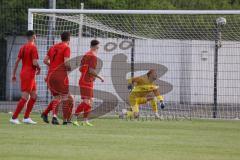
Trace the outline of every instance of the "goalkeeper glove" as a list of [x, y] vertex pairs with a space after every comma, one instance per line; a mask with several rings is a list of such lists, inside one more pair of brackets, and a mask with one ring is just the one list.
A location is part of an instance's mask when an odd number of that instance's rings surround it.
[[163, 96], [159, 95], [158, 97], [157, 95], [157, 99], [159, 102], [159, 104], [162, 110], [163, 109], [165, 108], [165, 105], [163, 101]]
[[162, 109], [166, 108], [165, 107], [165, 105], [163, 101], [161, 102], [160, 103], [161, 110]]
[[131, 92], [133, 88], [133, 85], [131, 84], [128, 85], [128, 90]]

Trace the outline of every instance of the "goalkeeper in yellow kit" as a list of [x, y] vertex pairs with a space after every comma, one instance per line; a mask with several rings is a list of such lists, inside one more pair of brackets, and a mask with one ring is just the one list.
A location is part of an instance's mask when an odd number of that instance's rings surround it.
[[127, 115], [127, 117], [132, 118], [138, 118], [139, 116], [139, 105], [143, 104], [147, 104], [145, 103], [150, 102], [152, 109], [155, 115], [155, 118], [160, 118], [159, 114], [158, 113], [158, 103], [162, 109], [166, 106], [164, 105], [163, 100], [163, 96], [160, 95], [159, 88], [154, 82], [157, 78], [156, 70], [152, 69], [150, 70], [149, 70], [147, 74], [137, 77], [132, 78], [128, 80], [128, 89], [130, 90], [129, 101], [131, 107], [131, 111], [123, 111], [123, 114]]

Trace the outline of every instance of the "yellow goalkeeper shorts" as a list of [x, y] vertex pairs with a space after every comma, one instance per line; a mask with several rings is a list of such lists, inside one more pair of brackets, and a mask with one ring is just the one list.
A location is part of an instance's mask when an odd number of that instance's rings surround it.
[[142, 104], [146, 104], [147, 102], [147, 98], [143, 97], [136, 97], [132, 94], [130, 94], [129, 99], [130, 105], [133, 112], [138, 113], [139, 111], [139, 105]]

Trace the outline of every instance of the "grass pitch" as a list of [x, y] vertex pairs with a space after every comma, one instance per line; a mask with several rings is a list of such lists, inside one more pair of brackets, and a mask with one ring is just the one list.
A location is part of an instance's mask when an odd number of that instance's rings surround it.
[[39, 115], [35, 115], [31, 118], [38, 121], [38, 125], [13, 125], [9, 124], [9, 115], [4, 113], [0, 113], [0, 160], [7, 160], [66, 160], [70, 159], [75, 160], [127, 160], [131, 159], [138, 160], [240, 160], [240, 121], [197, 120], [189, 121], [128, 121], [116, 119], [96, 119], [93, 121], [94, 127], [76, 127], [71, 125], [67, 126], [56, 126], [44, 124], [41, 120]]

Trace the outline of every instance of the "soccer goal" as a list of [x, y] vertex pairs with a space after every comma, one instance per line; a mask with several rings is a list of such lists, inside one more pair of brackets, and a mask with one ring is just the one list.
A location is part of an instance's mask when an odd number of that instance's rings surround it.
[[[78, 82], [80, 75], [78, 69], [81, 57], [89, 48], [89, 44], [92, 39], [98, 39], [101, 45], [98, 55], [98, 70], [105, 78], [105, 83], [95, 82], [95, 100], [93, 114], [99, 116], [107, 114], [112, 115], [116, 114], [124, 108], [128, 108], [128, 98], [129, 92], [127, 86], [127, 79], [136, 76], [144, 75], [150, 69], [156, 69], [158, 76], [156, 83], [160, 86], [160, 91], [164, 98], [167, 107], [162, 110], [159, 107], [159, 112], [164, 116], [170, 117], [217, 118], [232, 119], [240, 117], [240, 56], [239, 52], [240, 44], [240, 34], [239, 30], [240, 24], [240, 11], [217, 10], [213, 11], [187, 10], [83, 10], [61, 9], [29, 9], [28, 14], [28, 30], [34, 30], [37, 34], [37, 44], [40, 56], [40, 60], [43, 70], [41, 75], [37, 77], [39, 98], [38, 104], [36, 109], [41, 110], [45, 108], [51, 97], [44, 80], [47, 70], [42, 61], [49, 47], [53, 44], [60, 41], [60, 33], [64, 31], [71, 31], [71, 60], [72, 70], [69, 74], [71, 84], [70, 89], [77, 104], [80, 99], [78, 86]], [[150, 103], [140, 107], [140, 111], [143, 116], [151, 116], [152, 114]]]

